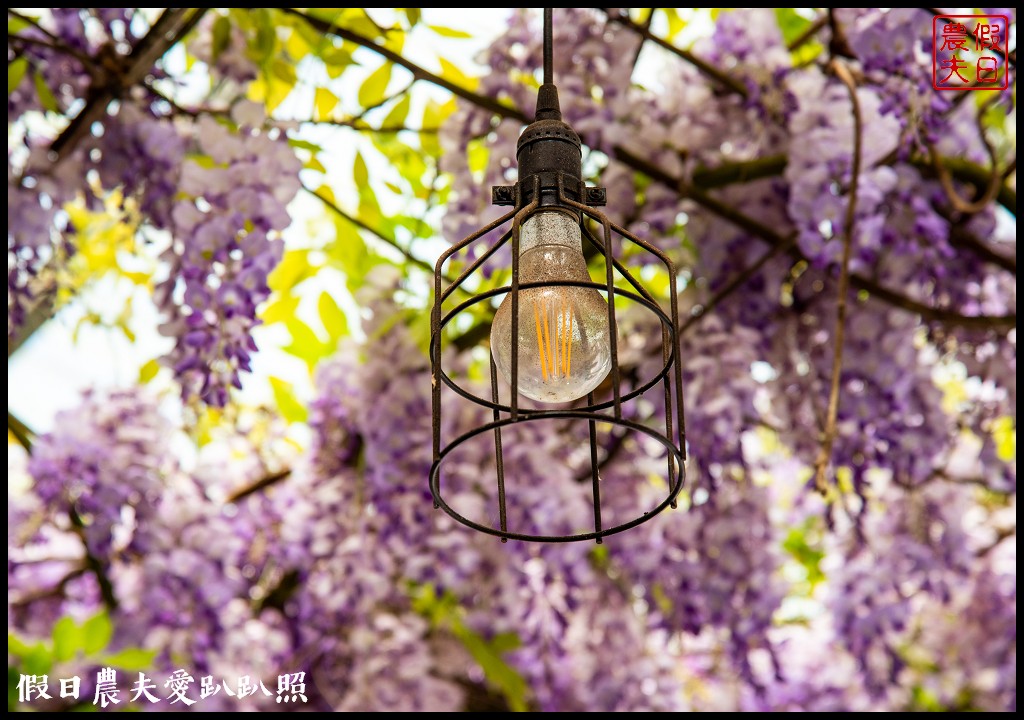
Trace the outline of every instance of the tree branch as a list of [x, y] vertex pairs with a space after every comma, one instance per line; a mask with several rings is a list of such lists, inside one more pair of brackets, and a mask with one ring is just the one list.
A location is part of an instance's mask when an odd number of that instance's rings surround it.
[[788, 236], [785, 241], [774, 245], [757, 260], [749, 266], [735, 274], [730, 280], [703, 305], [693, 308], [697, 311], [680, 326], [678, 336], [683, 337], [689, 329], [697, 324], [731, 294], [742, 286], [763, 268], [768, 261], [791, 248], [795, 242], [797, 237], [795, 233]]
[[31, 454], [32, 450], [33, 440], [32, 442], [33, 435], [32, 431], [9, 410], [8, 413], [8, 426], [9, 432], [18, 442], [23, 447], [27, 453]]
[[82, 542], [85, 554], [85, 564], [88, 570], [95, 575], [102, 600], [109, 610], [115, 610], [118, 606], [118, 602], [113, 590], [113, 586], [100, 559], [93, 555], [88, 546], [85, 534], [85, 524], [72, 503], [68, 514], [73, 530]]
[[787, 45], [787, 50], [793, 52], [801, 47], [808, 42], [829, 23], [829, 17], [827, 13], [824, 13], [815, 20], [798, 36]]
[[44, 48], [63, 54], [69, 54], [78, 59], [88, 67], [92, 64], [93, 59], [87, 55], [59, 41], [49, 41], [25, 36], [17, 34], [8, 33], [8, 43], [12, 42]]
[[292, 471], [291, 469], [284, 469], [267, 475], [250, 484], [243, 486], [229, 494], [225, 499], [225, 503], [236, 503], [248, 496], [265, 489], [289, 477]]
[[[638, 62], [643, 50], [646, 41], [645, 37], [641, 35], [631, 66], [634, 70]], [[656, 12], [658, 8], [649, 8], [649, 12], [642, 26], [645, 31], [649, 32]]]
[[206, 12], [207, 8], [196, 8], [190, 15], [187, 8], [168, 8], [158, 19], [143, 38], [133, 47], [131, 52], [124, 60], [123, 68], [104, 83], [92, 86], [81, 110], [51, 144], [50, 151], [56, 155], [55, 164], [68, 155], [86, 133], [94, 122], [102, 118], [110, 102], [141, 81], [150, 71], [154, 63], [187, 34], [199, 21]]
[[967, 231], [960, 225], [952, 222], [950, 232], [950, 241], [952, 245], [966, 248], [984, 261], [989, 262], [1009, 272], [1016, 273], [1016, 259], [997, 252], [991, 247]]
[[309, 25], [320, 32], [333, 35], [341, 39], [374, 51], [386, 59], [410, 72], [415, 80], [424, 80], [443, 88], [455, 95], [503, 117], [511, 118], [530, 123], [532, 118], [520, 110], [492, 98], [480, 95], [447, 80], [417, 65], [398, 53], [335, 23], [310, 16], [294, 8], [276, 8], [282, 12], [302, 19]]
[[[99, 558], [92, 554], [87, 544], [84, 530], [85, 524], [72, 503], [67, 514], [73, 530], [81, 541], [85, 555], [84, 562], [85, 568], [95, 575], [104, 602], [109, 609], [116, 609], [118, 603], [113, 591], [113, 587]], [[33, 445], [31, 438], [35, 437], [35, 433], [8, 410], [8, 427], [27, 451], [31, 454]]]
[[15, 334], [8, 338], [8, 354], [9, 358], [44, 324], [54, 316], [57, 310], [56, 300], [57, 296], [57, 284], [54, 280], [48, 286], [37, 292], [35, 303], [26, 315], [24, 322], [17, 328]]
[[744, 98], [748, 96], [747, 88], [743, 83], [698, 57], [688, 50], [680, 48], [663, 38], [652, 33], [649, 28], [634, 22], [625, 14], [610, 8], [596, 8], [604, 13], [610, 21], [628, 28], [640, 35], [643, 39], [653, 43], [691, 64], [700, 72], [726, 89]]
[[861, 110], [857, 96], [857, 87], [852, 75], [843, 62], [834, 58], [830, 65], [836, 75], [848, 90], [854, 122], [851, 179], [844, 225], [843, 249], [839, 276], [836, 320], [833, 337], [834, 351], [829, 394], [820, 450], [815, 465], [815, 486], [824, 495], [827, 491], [826, 470], [830, 463], [836, 434], [846, 321], [850, 279], [849, 267], [851, 259], [855, 228], [857, 199], [862, 160], [863, 122]]
[[367, 232], [400, 252], [407, 261], [433, 275], [434, 267], [422, 259], [416, 257], [393, 238], [389, 237], [379, 230], [370, 226], [359, 218], [351, 215], [334, 202], [304, 185], [303, 189], [308, 193], [319, 199], [330, 210], [344, 220]]
[[9, 31], [8, 36], [9, 41], [14, 39], [29, 43], [51, 48], [63, 53], [72, 55], [78, 59], [88, 68], [93, 64], [94, 59], [84, 52], [70, 46], [61, 38], [44, 27], [35, 19], [18, 12], [9, 7], [6, 12], [9, 16], [25, 23], [42, 34], [51, 41], [52, 45], [43, 44], [37, 40], [20, 35], [12, 35]]
[[989, 176], [984, 184], [980, 186], [977, 200], [967, 200], [962, 198], [953, 183], [953, 177], [940, 157], [934, 144], [930, 142], [927, 143], [932, 168], [939, 180], [947, 199], [955, 210], [966, 215], [975, 214], [982, 211], [998, 196], [1003, 185], [1003, 177], [1008, 177], [1015, 169], [1016, 162], [1015, 158], [1010, 162], [1005, 171], [1000, 171], [998, 167], [998, 159], [994, 148], [981, 131], [982, 140], [989, 154], [992, 164]]
[[346, 128], [365, 133], [394, 134], [406, 131], [419, 134], [437, 134], [441, 128], [436, 127], [428, 128], [414, 128], [401, 125], [397, 125], [374, 127], [364, 122], [346, 119], [323, 119], [319, 120], [302, 120], [301, 122], [305, 124], [322, 125]]
[[[448, 90], [457, 96], [503, 118], [529, 122], [529, 116], [522, 111], [495, 99], [484, 96], [454, 84], [422, 68], [398, 54], [346, 29], [329, 22], [317, 19], [291, 8], [279, 8], [283, 12], [302, 18], [314, 28], [374, 51], [412, 73], [417, 79], [426, 81]], [[773, 245], [785, 242], [785, 238], [766, 226], [710, 196], [692, 184], [674, 176], [621, 146], [612, 148], [613, 157], [626, 165], [671, 188], [717, 215]], [[1005, 329], [1016, 326], [1015, 314], [1003, 316], [966, 316], [950, 311], [931, 307], [881, 286], [870, 279], [851, 273], [851, 284], [872, 294], [882, 301], [918, 314], [927, 320], [967, 328], [994, 328]], [[799, 259], [804, 259], [795, 246], [789, 252]]]
[[70, 582], [86, 573], [88, 568], [84, 563], [71, 569], [54, 587], [42, 589], [23, 595], [15, 597], [10, 600], [10, 604], [14, 606], [23, 607], [30, 605], [35, 602], [48, 598], [61, 596]]

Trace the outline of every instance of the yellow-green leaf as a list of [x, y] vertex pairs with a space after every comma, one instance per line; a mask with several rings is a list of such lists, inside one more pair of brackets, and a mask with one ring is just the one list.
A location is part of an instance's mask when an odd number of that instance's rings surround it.
[[308, 411], [299, 401], [295, 395], [291, 384], [279, 378], [271, 376], [269, 379], [276, 404], [283, 418], [289, 422], [305, 422], [308, 418]]
[[349, 66], [357, 64], [353, 60], [351, 51], [343, 47], [331, 46], [323, 51], [320, 55], [327, 69], [330, 79], [337, 79]]
[[368, 76], [361, 86], [358, 92], [358, 101], [365, 108], [375, 106], [384, 100], [386, 91], [391, 79], [392, 67], [391, 62], [386, 62]]
[[411, 104], [410, 94], [405, 93], [389, 112], [382, 125], [383, 127], [392, 128], [403, 125], [408, 115]]
[[212, 58], [215, 62], [220, 56], [229, 46], [231, 33], [231, 22], [227, 16], [219, 16], [214, 23], [212, 31], [212, 45], [211, 52]]
[[441, 76], [445, 79], [455, 84], [468, 89], [475, 89], [478, 83], [478, 79], [468, 76], [453, 63], [440, 56], [438, 59], [441, 67]]
[[326, 173], [326, 168], [316, 156], [311, 156], [309, 160], [304, 163], [304, 167], [308, 169], [323, 173]]
[[434, 25], [428, 25], [429, 29], [435, 33], [444, 37], [460, 39], [468, 39], [473, 37], [470, 33], [464, 31], [442, 26]]
[[353, 174], [353, 178], [357, 188], [361, 191], [367, 187], [369, 177], [366, 164], [361, 154], [357, 152], [354, 162]]
[[315, 192], [315, 194], [330, 203], [336, 205], [337, 203], [336, 197], [332, 189], [327, 185], [323, 183]]
[[273, 290], [281, 292], [291, 289], [299, 283], [313, 274], [314, 270], [309, 261], [309, 250], [300, 249], [287, 251], [279, 264], [271, 273], [268, 279], [269, 287]]
[[63, 616], [55, 624], [52, 633], [54, 659], [58, 661], [68, 661], [75, 657], [84, 644], [84, 637], [83, 628], [76, 623], [71, 616]]
[[486, 169], [489, 159], [490, 151], [487, 143], [480, 140], [475, 140], [470, 142], [467, 155], [467, 159], [469, 168], [472, 173], [481, 173]]
[[140, 672], [151, 668], [158, 652], [154, 650], [146, 650], [139, 648], [127, 648], [112, 654], [103, 656], [98, 664], [117, 668], [129, 672]]
[[318, 361], [331, 353], [332, 348], [320, 340], [312, 329], [298, 318], [293, 318], [284, 323], [292, 337], [292, 342], [283, 350], [305, 361], [311, 372]]
[[318, 308], [321, 321], [331, 340], [335, 343], [341, 338], [348, 334], [348, 327], [347, 318], [334, 299], [328, 292], [324, 291], [320, 296], [318, 303]]
[[280, 322], [285, 322], [294, 316], [299, 304], [299, 297], [287, 292], [275, 297], [270, 303], [265, 306], [259, 316], [265, 324], [272, 324]]
[[676, 8], [667, 8], [662, 9], [666, 17], [668, 24], [668, 38], [672, 39], [685, 28], [686, 23], [679, 15]]
[[8, 91], [9, 95], [20, 85], [28, 69], [28, 62], [26, 58], [20, 57], [8, 65]]
[[82, 626], [83, 637], [82, 648], [86, 655], [91, 655], [100, 651], [107, 647], [113, 635], [113, 625], [108, 615], [103, 611], [86, 620]]
[[146, 384], [153, 380], [159, 372], [160, 365], [157, 359], [151, 359], [142, 366], [139, 371], [139, 384]]
[[314, 107], [315, 111], [314, 116], [315, 120], [321, 120], [328, 119], [339, 101], [337, 96], [327, 88], [317, 87], [315, 93]]

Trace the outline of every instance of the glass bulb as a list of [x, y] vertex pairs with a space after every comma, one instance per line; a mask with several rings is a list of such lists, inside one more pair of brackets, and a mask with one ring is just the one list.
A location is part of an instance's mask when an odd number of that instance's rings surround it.
[[[518, 353], [518, 385], [520, 394], [535, 400], [548, 403], [561, 403], [584, 397], [601, 383], [611, 369], [609, 338], [608, 306], [602, 294], [593, 288], [556, 286], [525, 289], [519, 292]], [[520, 236], [519, 283], [571, 280], [591, 281], [582, 252], [581, 230], [577, 219], [566, 212], [553, 210], [536, 213], [522, 224]], [[498, 371], [511, 385], [512, 321], [512, 299], [509, 293], [501, 303], [494, 318], [490, 339], [491, 351]]]

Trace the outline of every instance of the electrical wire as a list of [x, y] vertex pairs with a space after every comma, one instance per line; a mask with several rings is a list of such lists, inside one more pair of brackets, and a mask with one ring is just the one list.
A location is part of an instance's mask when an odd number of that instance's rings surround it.
[[553, 8], [543, 8], [543, 20], [544, 24], [543, 35], [543, 80], [544, 84], [553, 84], [553, 41], [552, 22]]

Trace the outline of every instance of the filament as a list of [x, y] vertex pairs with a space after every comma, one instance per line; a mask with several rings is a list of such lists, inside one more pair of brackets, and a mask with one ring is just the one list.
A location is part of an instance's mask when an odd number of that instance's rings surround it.
[[547, 299], [545, 299], [544, 304], [543, 320], [545, 337], [545, 345], [547, 349], [547, 356], [550, 363], [551, 375], [555, 376], [555, 362], [552, 347], [549, 319], [549, 315], [547, 305]]
[[571, 358], [572, 340], [573, 318], [570, 305], [568, 315], [569, 320], [568, 335], [569, 340], [567, 344], [568, 347], [566, 357], [566, 371], [567, 377], [571, 372]]
[[542, 372], [543, 381], [547, 382], [547, 373], [544, 349], [542, 338], [543, 338], [539, 313], [537, 303], [534, 303], [533, 306], [535, 317], [536, 328], [538, 348], [538, 356]]
[[568, 360], [568, 348], [571, 342], [571, 335], [569, 331], [569, 324], [571, 321], [571, 310], [570, 305], [567, 301], [562, 314], [562, 330], [563, 334], [562, 343], [562, 372], [564, 376], [568, 377], [569, 373]]

